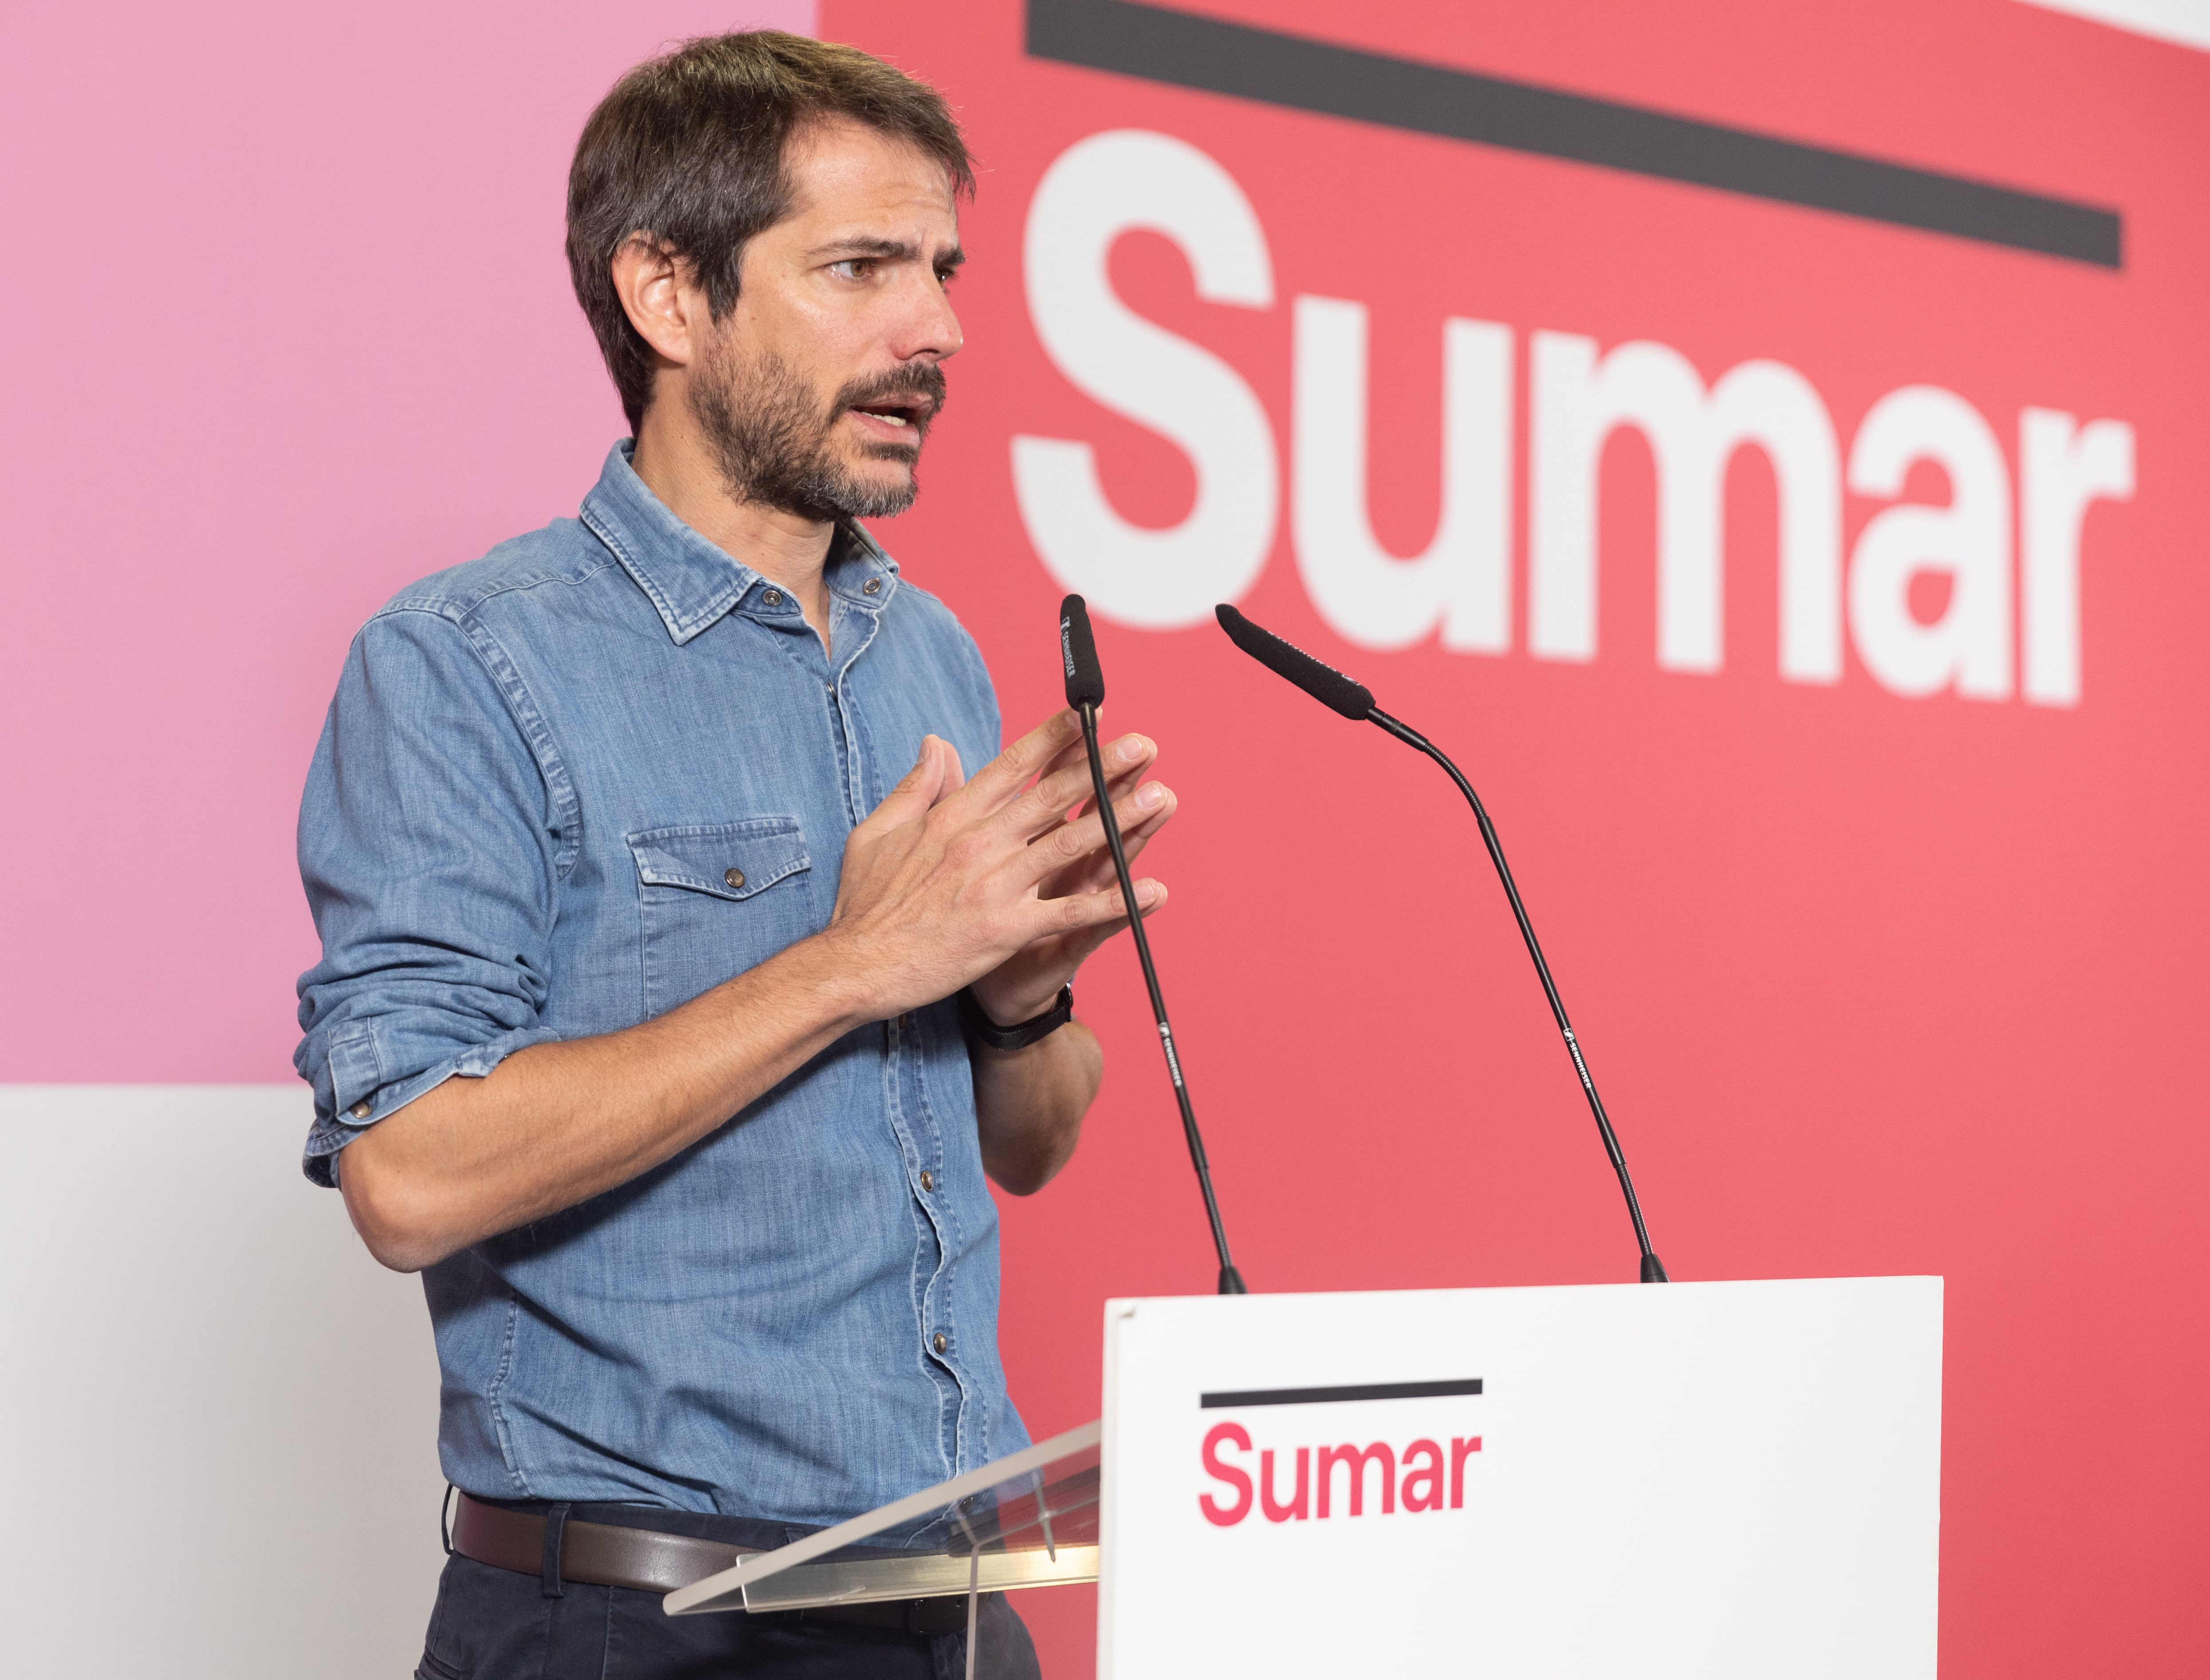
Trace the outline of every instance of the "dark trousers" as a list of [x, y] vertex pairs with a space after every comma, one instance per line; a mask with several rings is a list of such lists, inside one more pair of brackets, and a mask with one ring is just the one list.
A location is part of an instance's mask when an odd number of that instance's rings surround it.
[[[664, 1614], [661, 1593], [545, 1580], [454, 1556], [446, 1562], [416, 1680], [963, 1680], [966, 1664], [965, 1631], [935, 1636], [825, 1621], [800, 1612], [755, 1615], [742, 1611], [675, 1617]], [[981, 1600], [975, 1654], [976, 1680], [1041, 1680], [1037, 1659], [1025, 1627], [1001, 1594]], [[683, 1531], [731, 1526], [729, 1520], [656, 1512], [640, 1525]], [[616, 1508], [577, 1508], [595, 1520], [621, 1520]]]

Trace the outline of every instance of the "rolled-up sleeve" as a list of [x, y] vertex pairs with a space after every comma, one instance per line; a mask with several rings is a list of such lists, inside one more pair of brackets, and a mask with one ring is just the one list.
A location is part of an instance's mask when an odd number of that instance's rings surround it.
[[302, 879], [323, 946], [322, 960], [300, 978], [299, 1072], [313, 1087], [316, 1109], [304, 1166], [314, 1182], [335, 1185], [335, 1156], [365, 1129], [452, 1076], [485, 1076], [513, 1051], [559, 1036], [541, 1024], [559, 885], [562, 801], [549, 771], [559, 758], [497, 649], [479, 630], [435, 612], [405, 608], [374, 618], [353, 642], [312, 762], [300, 812], [299, 849]]

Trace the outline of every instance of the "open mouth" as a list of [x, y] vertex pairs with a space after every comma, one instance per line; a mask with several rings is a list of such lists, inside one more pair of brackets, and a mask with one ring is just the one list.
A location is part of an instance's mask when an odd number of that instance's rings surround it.
[[921, 393], [902, 393], [852, 405], [851, 411], [893, 432], [917, 437], [925, 431], [934, 405], [929, 397]]
[[837, 395], [837, 404], [852, 416], [861, 432], [879, 445], [886, 445], [884, 454], [909, 455], [918, 449], [945, 396], [945, 380], [941, 369], [932, 363], [918, 362], [848, 383]]

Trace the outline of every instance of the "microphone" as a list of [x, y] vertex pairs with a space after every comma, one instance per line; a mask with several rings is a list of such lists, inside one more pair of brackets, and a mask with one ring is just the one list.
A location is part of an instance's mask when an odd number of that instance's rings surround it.
[[1372, 694], [1366, 687], [1252, 622], [1234, 607], [1223, 603], [1215, 608], [1217, 619], [1232, 641], [1243, 651], [1337, 712], [1355, 721], [1368, 721], [1374, 711]]
[[1080, 715], [1102, 706], [1105, 694], [1104, 683], [1084, 601], [1078, 595], [1069, 595], [1062, 603], [1060, 639], [1067, 704]]
[[1606, 1152], [1620, 1182], [1640, 1251], [1640, 1281], [1645, 1284], [1669, 1282], [1665, 1268], [1652, 1248], [1625, 1159], [1507, 865], [1494, 825], [1471, 785], [1450, 758], [1422, 735], [1376, 706], [1368, 688], [1252, 622], [1235, 607], [1223, 602], [1215, 610], [1219, 624], [1238, 647], [1282, 677], [1348, 718], [1372, 722], [1434, 760], [1448, 773], [1470, 806], [1597, 1124]]
[[1080, 717], [1095, 797], [1125, 904], [1194, 1171], [1201, 1191], [1219, 1266], [1217, 1291], [1221, 1295], [1246, 1295], [1247, 1288], [1232, 1260], [1205, 1151], [1148, 942], [1102, 760], [1096, 714], [1104, 697], [1104, 684], [1085, 604], [1080, 595], [1068, 595], [1062, 602], [1060, 636], [1067, 704]]

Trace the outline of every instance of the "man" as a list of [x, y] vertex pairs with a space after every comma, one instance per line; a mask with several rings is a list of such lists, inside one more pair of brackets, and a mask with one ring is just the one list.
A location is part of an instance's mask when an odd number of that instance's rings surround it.
[[[859, 51], [766, 31], [697, 41], [625, 76], [589, 121], [571, 175], [570, 264], [632, 426], [573, 521], [562, 521], [403, 591], [355, 639], [308, 779], [299, 850], [325, 955], [302, 980], [300, 1070], [317, 1091], [308, 1173], [340, 1188], [363, 1240], [387, 1266], [423, 1272], [443, 1369], [442, 1464], [461, 1496], [421, 1676], [915, 1675], [953, 1672], [964, 1658], [963, 1604], [936, 1601], [781, 1617], [664, 1617], [660, 1592], [1027, 1445], [999, 1369], [996, 1215], [984, 1180], [1029, 1194], [1067, 1162], [1101, 1075], [1098, 1044], [1066, 1015], [1079, 964], [1125, 922], [1071, 715], [1050, 717], [1000, 754], [993, 691], [973, 642], [856, 523], [904, 509], [961, 331], [944, 290], [960, 261], [956, 207], [973, 183], [959, 132], [936, 94]], [[1134, 850], [1172, 813], [1149, 740], [1128, 735], [1108, 748], [1117, 812]], [[1033, 1671], [1026, 1634], [1000, 1600], [981, 1624], [1000, 1672]]]

